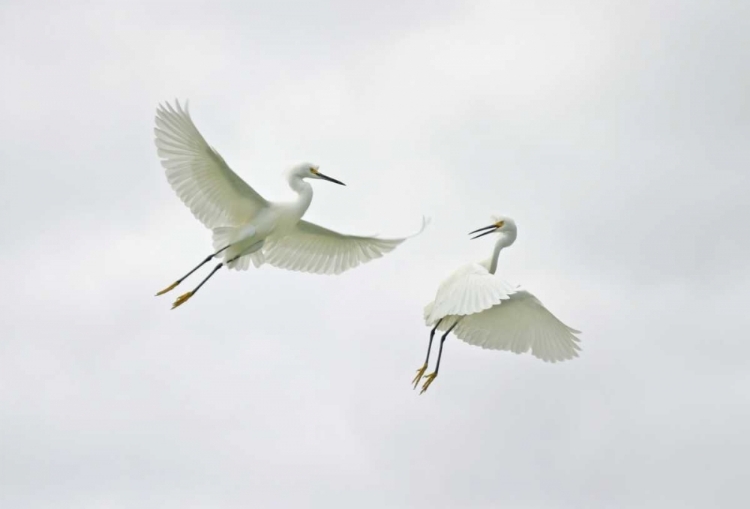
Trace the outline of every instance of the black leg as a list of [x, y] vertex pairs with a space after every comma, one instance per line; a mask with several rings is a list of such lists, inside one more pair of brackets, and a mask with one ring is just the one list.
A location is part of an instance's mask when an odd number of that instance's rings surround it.
[[195, 267], [182, 277], [180, 278], [174, 283], [165, 289], [160, 291], [156, 294], [157, 296], [162, 295], [172, 290], [187, 278], [204, 265], [210, 261], [215, 257], [230, 247], [229, 245], [210, 255]]
[[194, 295], [218, 270], [225, 264], [221, 263], [218, 263], [214, 268], [196, 287], [192, 292]]
[[456, 326], [460, 320], [459, 318], [443, 335], [441, 339], [437, 362], [435, 371], [425, 376], [426, 381], [424, 383], [420, 394], [424, 393], [436, 377], [437, 377], [441, 360], [443, 347], [444, 342], [449, 334]]
[[455, 328], [459, 321], [456, 321], [444, 334], [441, 338], [440, 346], [435, 370], [434, 375], [437, 376], [439, 369], [442, 353], [443, 348], [443, 344], [450, 332]]
[[441, 318], [432, 330], [431, 329], [430, 335], [427, 352], [426, 358], [423, 366], [418, 369], [415, 377], [412, 381], [415, 390], [421, 378], [422, 378], [427, 368], [432, 344], [435, 333], [442, 320]]
[[432, 344], [436, 330], [442, 321], [442, 319], [441, 318], [432, 330], [431, 329], [430, 335], [427, 352], [425, 363], [426, 365], [428, 362]]
[[173, 304], [172, 310], [181, 305], [194, 295], [224, 264], [223, 262], [216, 265], [212, 271], [196, 286], [194, 290], [188, 292], [178, 297]]

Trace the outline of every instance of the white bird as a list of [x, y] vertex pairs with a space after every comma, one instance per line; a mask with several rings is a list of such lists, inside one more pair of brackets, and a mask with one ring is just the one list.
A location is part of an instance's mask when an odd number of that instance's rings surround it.
[[[425, 392], [438, 374], [444, 341], [451, 331], [460, 339], [470, 344], [493, 350], [505, 350], [520, 354], [531, 350], [531, 354], [547, 362], [563, 361], [577, 357], [579, 339], [574, 335], [581, 333], [561, 322], [532, 294], [518, 286], [513, 287], [495, 274], [500, 251], [514, 243], [517, 236], [517, 228], [514, 221], [507, 217], [494, 217], [492, 225], [473, 231], [470, 235], [482, 232], [472, 239], [495, 233], [498, 237], [491, 257], [485, 261], [469, 264], [457, 270], [439, 286], [435, 299], [425, 307], [424, 314], [425, 324], [432, 327], [425, 362], [412, 382], [416, 388], [421, 378], [426, 378], [420, 394]], [[442, 335], [435, 371], [426, 375], [433, 338], [437, 330], [446, 332]]]
[[[184, 109], [177, 101], [174, 107], [169, 103], [156, 109], [155, 144], [169, 183], [178, 196], [189, 208], [195, 217], [213, 232], [213, 252], [184, 276], [157, 294], [161, 295], [172, 290], [199, 268], [214, 258], [224, 259], [194, 289], [178, 297], [174, 303], [172, 309], [181, 305], [194, 295], [222, 266], [237, 270], [247, 270], [252, 262], [257, 268], [266, 263], [282, 269], [320, 274], [338, 274], [379, 257], [393, 250], [407, 238], [386, 239], [341, 234], [301, 219], [311, 204], [313, 189], [306, 179], [321, 179], [341, 185], [344, 183], [320, 173], [318, 166], [308, 163], [297, 164], [285, 173], [289, 185], [297, 195], [296, 200], [284, 203], [267, 201], [230, 168], [216, 150], [209, 146], [192, 121], [186, 103]], [[422, 228], [417, 234], [423, 230], [427, 222], [423, 220]]]

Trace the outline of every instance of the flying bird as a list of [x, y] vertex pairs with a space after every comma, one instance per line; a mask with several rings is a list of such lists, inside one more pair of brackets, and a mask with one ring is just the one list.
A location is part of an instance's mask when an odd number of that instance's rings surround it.
[[[174, 108], [171, 104], [159, 105], [155, 119], [155, 144], [169, 184], [195, 217], [213, 232], [213, 250], [201, 263], [156, 295], [162, 295], [174, 289], [198, 269], [215, 258], [222, 260], [194, 289], [181, 295], [174, 301], [172, 309], [184, 304], [222, 267], [238, 270], [247, 270], [251, 263], [257, 268], [265, 263], [282, 269], [319, 274], [338, 274], [379, 257], [393, 250], [409, 237], [388, 239], [341, 234], [302, 219], [312, 201], [313, 189], [308, 180], [322, 180], [344, 186], [343, 182], [322, 174], [317, 165], [302, 162], [286, 171], [287, 183], [298, 196], [292, 202], [272, 202], [265, 199], [231, 169], [218, 152], [209, 145], [193, 123], [186, 102], [184, 108], [176, 100]], [[422, 227], [417, 234], [426, 226], [427, 220], [423, 219]]]
[[[441, 283], [434, 300], [424, 308], [424, 321], [431, 329], [425, 363], [418, 370], [412, 382], [416, 388], [421, 379], [425, 379], [420, 394], [424, 393], [438, 375], [444, 342], [451, 332], [460, 339], [470, 344], [493, 350], [505, 350], [520, 354], [530, 350], [532, 355], [544, 361], [553, 362], [568, 360], [578, 356], [579, 339], [575, 336], [581, 332], [567, 326], [553, 315], [534, 295], [518, 286], [514, 286], [495, 275], [501, 250], [513, 244], [517, 236], [517, 227], [513, 219], [506, 217], [494, 217], [491, 225], [470, 232], [474, 239], [493, 234], [497, 236], [492, 256], [484, 261], [463, 266]], [[436, 331], [443, 331], [434, 372], [426, 375], [432, 343]]]

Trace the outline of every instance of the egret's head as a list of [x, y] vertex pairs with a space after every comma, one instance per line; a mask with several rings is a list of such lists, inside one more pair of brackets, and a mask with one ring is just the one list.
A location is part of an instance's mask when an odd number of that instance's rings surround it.
[[289, 172], [289, 176], [304, 179], [306, 178], [326, 180], [341, 185], [346, 185], [340, 181], [327, 176], [319, 172], [319, 166], [309, 163], [301, 163], [291, 168]]
[[515, 240], [517, 233], [517, 228], [513, 219], [506, 216], [493, 216], [492, 219], [493, 223], [491, 225], [480, 228], [469, 233], [471, 235], [480, 233], [471, 239], [474, 239], [494, 233], [500, 234], [508, 238], [511, 242]]

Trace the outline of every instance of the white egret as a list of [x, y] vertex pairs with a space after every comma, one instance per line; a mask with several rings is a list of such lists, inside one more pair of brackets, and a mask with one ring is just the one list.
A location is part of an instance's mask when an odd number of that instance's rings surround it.
[[[313, 189], [306, 179], [318, 179], [344, 185], [339, 181], [321, 173], [318, 166], [308, 163], [298, 164], [286, 172], [287, 183], [297, 195], [296, 200], [284, 203], [267, 201], [230, 168], [216, 150], [209, 146], [192, 121], [186, 103], [184, 108], [176, 101], [175, 105], [158, 106], [156, 115], [155, 142], [168, 181], [178, 196], [189, 208], [195, 217], [213, 232], [213, 252], [185, 275], [156, 295], [161, 295], [170, 291], [198, 269], [214, 258], [224, 259], [194, 289], [178, 297], [171, 309], [186, 303], [222, 266], [237, 270], [247, 270], [252, 262], [257, 268], [265, 263], [283, 269], [320, 274], [338, 274], [379, 257], [393, 250], [407, 238], [385, 239], [341, 234], [301, 219], [311, 204]], [[427, 224], [424, 219], [420, 233]]]
[[[425, 324], [432, 327], [425, 362], [412, 382], [416, 388], [421, 378], [426, 378], [420, 394], [425, 392], [438, 374], [445, 339], [451, 331], [460, 339], [470, 344], [493, 350], [505, 350], [520, 354], [531, 350], [532, 355], [548, 362], [563, 361], [577, 357], [579, 339], [574, 335], [581, 333], [561, 322], [533, 295], [519, 286], [513, 286], [495, 275], [500, 251], [514, 243], [517, 236], [517, 228], [514, 221], [507, 217], [494, 217], [492, 225], [473, 231], [469, 235], [478, 234], [473, 239], [495, 233], [498, 237], [491, 257], [485, 261], [469, 264], [457, 270], [439, 286], [435, 299], [424, 308]], [[434, 372], [426, 375], [432, 342], [436, 331], [445, 331], [441, 338], [437, 361]]]

